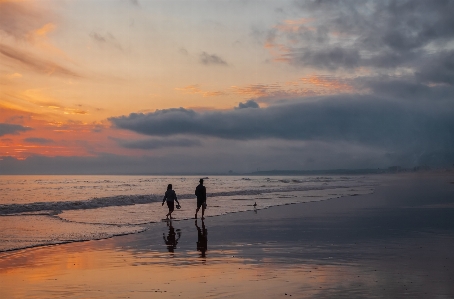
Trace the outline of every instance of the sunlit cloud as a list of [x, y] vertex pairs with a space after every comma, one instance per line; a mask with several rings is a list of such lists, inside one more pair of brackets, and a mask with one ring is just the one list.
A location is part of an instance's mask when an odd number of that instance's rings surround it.
[[15, 72], [17, 73], [7, 74], [6, 76], [7, 78], [12, 79], [22, 78], [23, 77], [22, 74]]
[[232, 86], [231, 89], [233, 93], [255, 98], [288, 98], [309, 97], [319, 95], [325, 95], [339, 93], [347, 93], [354, 92], [355, 88], [348, 83], [346, 79], [340, 79], [332, 76], [318, 75], [310, 75], [299, 79], [283, 83], [263, 84], [253, 84], [245, 86]]
[[36, 72], [50, 76], [53, 75], [65, 76], [70, 77], [81, 78], [82, 76], [76, 72], [54, 62], [39, 58], [33, 54], [18, 50], [4, 44], [0, 44], [0, 54], [3, 54], [4, 59], [8, 59], [12, 62], [17, 63], [30, 69]]
[[315, 28], [313, 27], [307, 27], [306, 24], [308, 24], [314, 21], [314, 18], [301, 18], [299, 19], [293, 19], [285, 20], [281, 23], [275, 26], [275, 28], [279, 31], [291, 33], [296, 33], [300, 32], [304, 30], [315, 30]]
[[273, 84], [253, 84], [246, 86], [241, 87], [237, 86], [233, 86], [231, 87], [234, 92], [239, 94], [256, 97], [264, 97], [268, 96], [274, 92], [278, 91], [282, 88], [280, 84]]
[[189, 85], [182, 88], [175, 88], [175, 90], [182, 92], [186, 94], [199, 94], [203, 96], [204, 97], [213, 97], [222, 96], [226, 95], [226, 92], [222, 91], [203, 91], [200, 87], [200, 86], [196, 84], [197, 85]]
[[[116, 144], [107, 137], [112, 134], [107, 123], [86, 123], [78, 121], [65, 120], [59, 121], [52, 120], [51, 116], [4, 108], [0, 108], [0, 131], [1, 135], [8, 135], [8, 143], [2, 142], [0, 149], [0, 156], [8, 156], [23, 159], [34, 155], [57, 156], [93, 156], [97, 151], [106, 152], [114, 152], [121, 153], [121, 149], [115, 146]], [[132, 134], [125, 134], [126, 137]]]
[[352, 92], [356, 90], [352, 85], [348, 84], [346, 79], [339, 79], [331, 76], [310, 75], [312, 76], [303, 77], [299, 80], [304, 84], [320, 88], [324, 94], [333, 93], [337, 93]]
[[39, 8], [36, 4], [36, 2], [26, 1], [4, 1], [0, 1], [0, 32], [1, 32], [16, 39], [20, 39], [27, 40], [30, 33], [37, 29], [42, 27], [45, 24], [46, 14], [39, 10]]

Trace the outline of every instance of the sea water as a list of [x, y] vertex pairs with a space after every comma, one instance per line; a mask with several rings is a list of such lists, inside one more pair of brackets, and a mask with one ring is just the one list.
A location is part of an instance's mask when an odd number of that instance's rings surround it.
[[[162, 206], [162, 200], [168, 184], [172, 184], [181, 205], [173, 214], [177, 221], [194, 217], [196, 202], [194, 192], [200, 177], [194, 176], [60, 176], [0, 176], [0, 252], [40, 246], [106, 238], [118, 235], [137, 233], [147, 230], [150, 224], [161, 221], [167, 212], [167, 205]], [[317, 201], [356, 195], [372, 193], [377, 182], [372, 176], [212, 176], [204, 178], [207, 191], [207, 205], [206, 216], [210, 217], [230, 213], [252, 210], [258, 210], [280, 205]]]

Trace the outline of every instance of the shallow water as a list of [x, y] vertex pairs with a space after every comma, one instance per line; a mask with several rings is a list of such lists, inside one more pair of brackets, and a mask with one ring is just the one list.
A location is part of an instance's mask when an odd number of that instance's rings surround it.
[[[167, 212], [167, 207], [161, 205], [163, 195], [168, 183], [172, 183], [182, 206], [181, 210], [176, 210], [173, 215], [177, 220], [193, 218], [196, 204], [194, 191], [200, 177], [190, 176], [53, 176], [2, 176], [0, 183], [0, 251], [6, 251], [37, 246], [106, 238], [113, 236], [144, 231], [150, 223], [159, 222]], [[304, 202], [318, 201], [346, 196], [372, 193], [377, 182], [376, 178], [364, 176], [306, 176], [284, 177], [277, 176], [269, 177], [216, 176], [204, 179], [208, 197], [207, 217], [256, 209], [252, 205], [257, 204], [257, 209], [264, 209], [274, 206]]]

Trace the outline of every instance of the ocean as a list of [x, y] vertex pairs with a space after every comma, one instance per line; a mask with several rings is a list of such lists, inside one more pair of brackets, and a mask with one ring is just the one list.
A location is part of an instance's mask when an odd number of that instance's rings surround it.
[[[162, 221], [168, 211], [166, 205], [161, 205], [167, 184], [172, 184], [182, 207], [173, 213], [176, 221], [194, 217], [196, 202], [194, 192], [200, 176], [116, 176], [112, 175], [70, 176], [63, 175], [47, 176], [29, 176], [0, 176], [0, 252], [43, 246], [108, 238], [119, 235], [138, 233], [147, 230], [151, 224]], [[204, 184], [207, 189], [207, 217], [253, 210], [267, 209], [274, 206], [325, 200], [349, 196], [373, 193], [378, 180], [372, 176], [211, 176], [205, 178]]]

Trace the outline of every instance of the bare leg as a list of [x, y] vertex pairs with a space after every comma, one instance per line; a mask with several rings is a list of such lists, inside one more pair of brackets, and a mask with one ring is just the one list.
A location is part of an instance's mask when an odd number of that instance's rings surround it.
[[197, 218], [197, 214], [200, 208], [199, 206], [196, 210], [195, 217], [196, 220]]
[[202, 218], [200, 219], [204, 220], [205, 219], [204, 216], [205, 209], [202, 205]]

